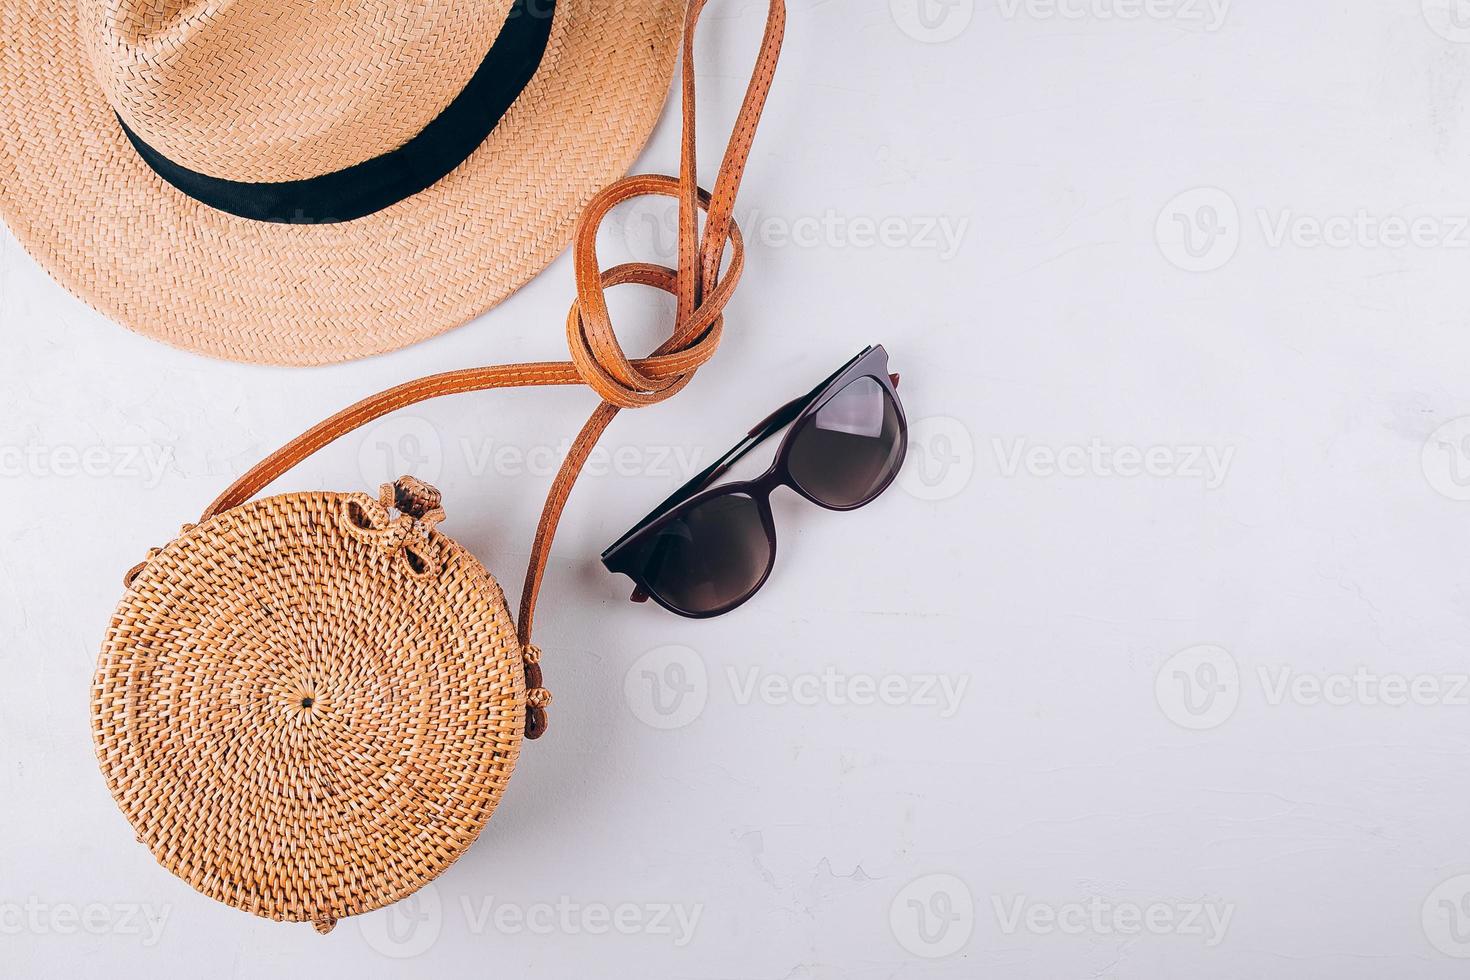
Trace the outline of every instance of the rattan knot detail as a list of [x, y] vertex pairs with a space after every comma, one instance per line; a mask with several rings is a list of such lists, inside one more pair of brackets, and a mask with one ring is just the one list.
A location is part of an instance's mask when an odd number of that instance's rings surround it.
[[[434, 528], [433, 513], [391, 515], [367, 494], [298, 493], [247, 503], [211, 518], [163, 548], [139, 570], [109, 625], [92, 691], [94, 735], [100, 767], [121, 810], [160, 863], [205, 895], [266, 918], [311, 923], [323, 933], [337, 920], [400, 901], [443, 872], [475, 840], [497, 804], [518, 758], [528, 710], [521, 649], [499, 585], [473, 556]], [[421, 574], [404, 557], [410, 548], [434, 551], [435, 573]]]
[[[347, 532], [373, 544], [396, 557], [408, 574], [419, 577], [437, 575], [440, 566], [439, 551], [432, 529], [446, 518], [439, 491], [427, 484], [406, 476], [394, 484], [383, 484], [377, 502], [358, 495], [343, 497], [339, 516]], [[389, 512], [396, 507], [401, 515], [394, 519]]]
[[410, 475], [402, 477], [394, 483], [381, 485], [380, 500], [384, 507], [394, 507], [402, 513], [418, 520], [424, 520], [436, 512], [439, 516], [433, 523], [443, 519], [442, 494], [437, 488]]

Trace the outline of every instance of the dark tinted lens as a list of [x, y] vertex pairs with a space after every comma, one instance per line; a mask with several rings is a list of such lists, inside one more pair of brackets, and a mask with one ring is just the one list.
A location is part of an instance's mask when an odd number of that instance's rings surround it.
[[659, 524], [641, 545], [633, 563], [648, 589], [675, 608], [692, 613], [712, 612], [749, 595], [761, 581], [771, 561], [771, 547], [757, 502], [747, 495], [731, 493], [710, 498], [684, 514]]
[[897, 408], [885, 387], [872, 377], [864, 376], [851, 382], [810, 417], [804, 420], [792, 440], [787, 462], [791, 476], [811, 497], [833, 507], [849, 507], [871, 498], [889, 480], [901, 462], [900, 423]]

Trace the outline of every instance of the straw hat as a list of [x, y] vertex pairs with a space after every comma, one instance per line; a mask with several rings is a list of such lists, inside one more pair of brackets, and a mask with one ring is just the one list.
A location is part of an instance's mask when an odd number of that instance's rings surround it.
[[397, 349], [462, 324], [499, 302], [543, 268], [568, 243], [579, 210], [598, 190], [628, 169], [657, 120], [671, 75], [684, 5], [672, 0], [0, 0], [0, 213], [16, 237], [67, 288], [134, 331], [219, 358], [278, 364], [330, 363]]

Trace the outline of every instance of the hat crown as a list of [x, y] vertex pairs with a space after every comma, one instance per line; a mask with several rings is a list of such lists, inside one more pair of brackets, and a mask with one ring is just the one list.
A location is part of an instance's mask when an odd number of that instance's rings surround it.
[[428, 0], [82, 0], [82, 26], [96, 77], [115, 111], [142, 140], [179, 165], [217, 178], [254, 183], [302, 180], [339, 171], [396, 149], [420, 132], [458, 96], [487, 55], [518, 0], [469, 3]]

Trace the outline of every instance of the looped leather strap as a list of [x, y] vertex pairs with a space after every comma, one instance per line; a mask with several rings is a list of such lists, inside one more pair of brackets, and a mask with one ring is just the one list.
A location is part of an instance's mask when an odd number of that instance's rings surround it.
[[[506, 387], [587, 384], [604, 400], [578, 434], [551, 487], [534, 540], [522, 596], [518, 628], [528, 689], [543, 691], [527, 707], [526, 737], [533, 739], [545, 733], [548, 696], [542, 687], [539, 651], [530, 643], [536, 602], [557, 525], [571, 491], [594, 446], [619, 410], [658, 403], [681, 391], [718, 348], [723, 328], [723, 314], [744, 269], [744, 244], [732, 210], [778, 62], [786, 23], [785, 0], [771, 0], [766, 27], [755, 68], [712, 192], [701, 190], [697, 178], [694, 34], [707, 0], [690, 0], [684, 28], [682, 78], [683, 134], [679, 178], [639, 174], [613, 183], [592, 200], [575, 225], [573, 249], [577, 294], [566, 323], [571, 360], [473, 368], [422, 378], [369, 397], [312, 428], [245, 473], [207, 508], [200, 522], [246, 502], [289, 469], [338, 438], [389, 413], [437, 396]], [[632, 198], [657, 195], [676, 198], [679, 208], [678, 268], [635, 262], [600, 270], [595, 236], [609, 211]], [[606, 289], [630, 283], [664, 290], [677, 298], [676, 316], [670, 338], [648, 357], [629, 360], [617, 339], [606, 298]], [[699, 212], [707, 215], [701, 235]]]

